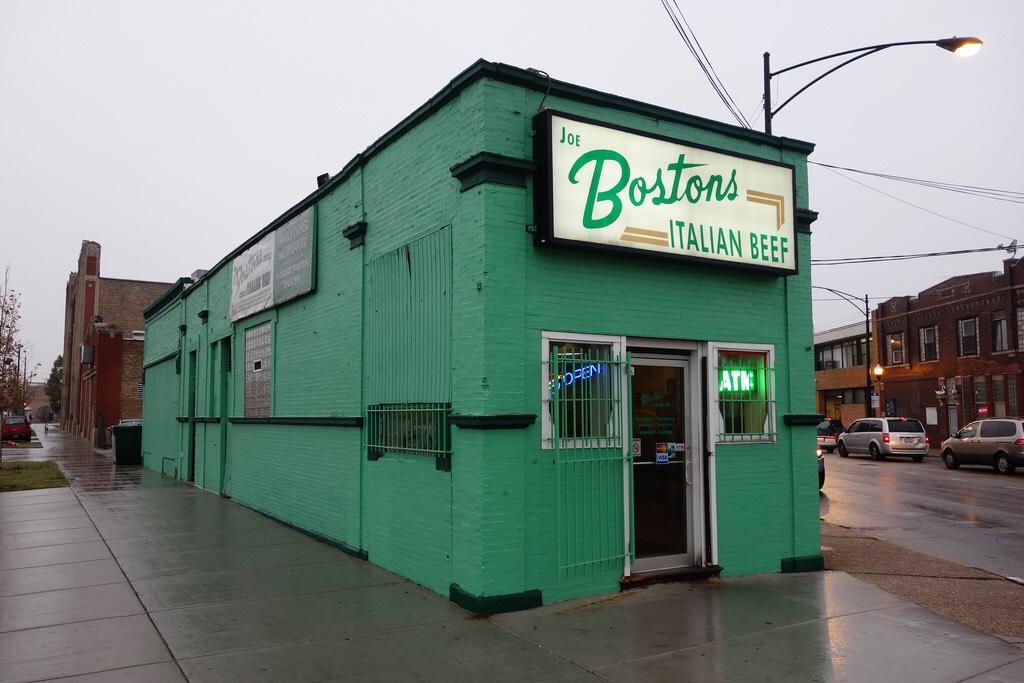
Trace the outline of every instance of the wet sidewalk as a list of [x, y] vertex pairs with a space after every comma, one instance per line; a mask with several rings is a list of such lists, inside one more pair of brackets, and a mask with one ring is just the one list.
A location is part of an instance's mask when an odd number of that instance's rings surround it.
[[840, 572], [761, 576], [693, 584], [666, 584], [483, 619], [470, 615], [440, 596], [319, 542], [230, 501], [137, 467], [117, 467], [79, 440], [51, 429], [42, 449], [4, 452], [5, 458], [57, 460], [71, 481], [71, 488], [0, 494], [0, 681], [73, 680], [79, 681], [366, 680], [623, 680], [1007, 681], [1024, 679], [1024, 650], [959, 625]]

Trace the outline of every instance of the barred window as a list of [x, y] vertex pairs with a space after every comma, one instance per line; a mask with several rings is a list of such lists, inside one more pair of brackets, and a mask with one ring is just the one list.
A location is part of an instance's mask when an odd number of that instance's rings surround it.
[[714, 373], [720, 425], [718, 438], [720, 442], [770, 441], [775, 439], [774, 414], [774, 369], [770, 352], [766, 350], [746, 350], [720, 349], [717, 354]]
[[432, 456], [439, 459], [451, 454], [450, 428], [448, 418], [451, 411], [449, 403], [393, 403], [368, 405], [366, 419], [367, 450], [369, 458], [375, 460], [386, 453], [400, 453], [414, 455]]
[[1016, 311], [1016, 329], [1017, 337], [1016, 342], [1018, 350], [1024, 350], [1024, 308], [1018, 308]]
[[547, 361], [544, 374], [544, 439], [546, 447], [573, 448], [621, 448], [623, 413], [622, 389], [624, 361], [612, 343], [548, 340]]
[[271, 325], [269, 323], [245, 330], [244, 414], [245, 417], [267, 417], [271, 415]]

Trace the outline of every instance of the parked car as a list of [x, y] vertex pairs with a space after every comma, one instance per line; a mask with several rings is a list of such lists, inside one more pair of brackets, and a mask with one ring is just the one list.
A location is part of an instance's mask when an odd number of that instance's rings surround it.
[[1020, 418], [990, 418], [976, 421], [968, 424], [942, 443], [941, 448], [945, 466], [950, 469], [956, 469], [962, 464], [992, 466], [997, 472], [1011, 475], [1018, 466], [1024, 466], [1024, 421]]
[[14, 440], [31, 441], [32, 435], [32, 431], [29, 423], [26, 417], [22, 416], [6, 416], [2, 418], [2, 428], [0, 428], [0, 437], [4, 440]]
[[821, 448], [817, 449], [818, 470], [819, 486], [819, 491], [822, 488], [825, 480], [825, 471], [824, 456]]
[[837, 448], [841, 457], [846, 457], [851, 453], [861, 453], [868, 454], [874, 459], [879, 460], [889, 456], [909, 456], [916, 462], [922, 461], [929, 448], [928, 439], [923, 426], [918, 419], [903, 417], [889, 417], [887, 418], [862, 418], [854, 421], [837, 439]]
[[839, 419], [831, 418], [827, 418], [817, 425], [817, 439], [818, 447], [825, 450], [826, 452], [831, 453], [835, 450], [838, 437], [845, 429], [842, 423]]

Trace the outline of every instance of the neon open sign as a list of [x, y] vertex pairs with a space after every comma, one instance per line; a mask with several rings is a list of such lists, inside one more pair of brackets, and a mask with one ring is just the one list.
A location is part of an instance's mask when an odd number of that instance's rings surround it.
[[720, 372], [719, 392], [748, 391], [753, 391], [755, 388], [755, 377], [754, 372], [750, 370], [731, 369], [722, 369]]
[[568, 387], [602, 374], [606, 372], [605, 366], [598, 364], [590, 364], [580, 366], [559, 376], [558, 381], [552, 380], [552, 396], [564, 387]]

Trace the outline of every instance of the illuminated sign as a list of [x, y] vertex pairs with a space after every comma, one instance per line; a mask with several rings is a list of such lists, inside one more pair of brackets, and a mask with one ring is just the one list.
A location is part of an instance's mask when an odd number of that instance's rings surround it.
[[598, 364], [590, 364], [580, 366], [559, 376], [558, 380], [552, 380], [550, 384], [552, 397], [564, 387], [568, 387], [606, 372], [606, 367]]
[[755, 373], [751, 370], [729, 369], [722, 369], [720, 372], [719, 392], [745, 391], [751, 391], [755, 390]]
[[790, 165], [744, 157], [638, 131], [630, 131], [571, 116], [545, 111], [535, 118], [535, 157], [538, 161], [537, 236], [539, 244], [583, 247], [644, 255], [716, 262], [722, 265], [752, 267], [782, 273], [797, 272], [795, 233], [795, 169]]

